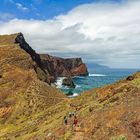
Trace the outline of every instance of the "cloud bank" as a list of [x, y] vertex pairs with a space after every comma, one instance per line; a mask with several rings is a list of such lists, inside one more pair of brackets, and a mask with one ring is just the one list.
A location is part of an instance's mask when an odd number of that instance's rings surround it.
[[76, 7], [66, 14], [58, 16], [53, 19], [44, 21], [39, 20], [35, 20], [15, 19], [0, 24], [0, 34], [8, 34], [18, 32], [22, 32], [29, 43], [38, 53], [48, 53], [62, 56], [66, 57], [70, 57], [81, 56], [87, 62], [94, 62], [105, 65], [110, 67], [119, 68], [140, 68], [140, 32], [140, 1], [130, 1], [118, 4], [114, 3], [100, 3], [86, 4]]

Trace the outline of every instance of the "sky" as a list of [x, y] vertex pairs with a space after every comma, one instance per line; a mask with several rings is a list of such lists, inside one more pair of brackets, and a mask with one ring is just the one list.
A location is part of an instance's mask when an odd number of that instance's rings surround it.
[[140, 15], [140, 0], [1, 0], [0, 11], [0, 34], [10, 34], [20, 32], [24, 34], [26, 40], [30, 45], [34, 49], [39, 53], [49, 54], [64, 57], [82, 57], [85, 63], [95, 63], [113, 68], [140, 68]]

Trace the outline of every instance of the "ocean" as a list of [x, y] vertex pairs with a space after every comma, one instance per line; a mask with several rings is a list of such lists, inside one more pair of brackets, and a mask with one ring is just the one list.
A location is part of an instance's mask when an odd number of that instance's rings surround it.
[[73, 80], [76, 86], [76, 88], [72, 89], [65, 86], [62, 86], [62, 81], [64, 77], [59, 77], [56, 82], [57, 88], [58, 88], [64, 92], [65, 94], [69, 92], [70, 91], [72, 91], [74, 95], [72, 96], [78, 96], [81, 92], [91, 89], [104, 86], [115, 82], [120, 80], [121, 79], [125, 78], [130, 75], [138, 71], [137, 69], [96, 69], [92, 70], [91, 68], [89, 75], [90, 76], [84, 76], [86, 77], [79, 76], [73, 77]]

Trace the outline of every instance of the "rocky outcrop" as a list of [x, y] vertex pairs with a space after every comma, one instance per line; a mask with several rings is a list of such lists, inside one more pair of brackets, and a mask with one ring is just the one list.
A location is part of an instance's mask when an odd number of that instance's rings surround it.
[[47, 84], [51, 84], [51, 82], [54, 82], [54, 77], [51, 76], [47, 70], [45, 70], [39, 54], [36, 53], [35, 50], [33, 50], [25, 40], [23, 35], [22, 33], [18, 33], [15, 39], [15, 43], [18, 43], [21, 48], [29, 54], [31, 58], [34, 63], [33, 65], [34, 69], [36, 72], [39, 79], [43, 81], [49, 83]]
[[75, 85], [72, 78], [71, 77], [67, 77], [63, 79], [62, 84], [62, 85], [67, 86], [70, 88], [75, 88]]
[[74, 76], [78, 76], [76, 75], [81, 76], [87, 76], [88, 74], [88, 72], [85, 64], [81, 64], [77, 67], [73, 67], [70, 71], [71, 71], [71, 75]]
[[74, 93], [71, 91], [70, 91], [65, 95], [69, 96], [73, 96]]
[[35, 52], [29, 45], [25, 40], [23, 35], [22, 33], [18, 33], [15, 39], [15, 43], [18, 43], [22, 49], [28, 53], [31, 57], [31, 58], [34, 63], [34, 65], [33, 66], [37, 74], [39, 79], [50, 84], [55, 81], [56, 78], [58, 77], [75, 76], [84, 76], [88, 75], [88, 71], [86, 65], [83, 63], [81, 58], [72, 58], [66, 59], [58, 57], [47, 55], [40, 55]]
[[42, 62], [44, 67], [50, 74], [51, 75], [55, 77], [59, 77], [76, 76], [86, 76], [88, 75], [88, 71], [86, 65], [83, 63], [81, 58], [70, 58], [66, 59], [58, 57], [47, 55], [41, 55]]

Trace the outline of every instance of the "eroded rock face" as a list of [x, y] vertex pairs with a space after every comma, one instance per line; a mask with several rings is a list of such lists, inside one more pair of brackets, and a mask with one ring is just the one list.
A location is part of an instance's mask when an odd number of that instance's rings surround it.
[[33, 59], [34, 64], [33, 66], [37, 74], [39, 79], [43, 81], [48, 83], [49, 84], [53, 83], [57, 77], [77, 76], [84, 76], [88, 75], [88, 71], [86, 65], [83, 63], [81, 58], [73, 58], [65, 59], [58, 57], [47, 55], [40, 55], [35, 52], [29, 45], [25, 40], [23, 35], [22, 33], [18, 33], [15, 39], [15, 43], [18, 43], [22, 49], [26, 51], [31, 57], [32, 61]]
[[44, 67], [49, 73], [55, 77], [59, 77], [76, 76], [84, 76], [88, 75], [88, 71], [86, 65], [83, 63], [81, 58], [73, 58], [65, 59], [58, 57], [47, 55], [41, 55], [42, 62]]
[[45, 70], [41, 60], [40, 55], [35, 52], [29, 45], [25, 40], [23, 35], [24, 34], [21, 33], [17, 34], [17, 35], [15, 39], [15, 43], [18, 43], [23, 50], [27, 52], [27, 54], [29, 54], [31, 58], [34, 63], [33, 64], [34, 70], [36, 71], [37, 75], [40, 80], [48, 83], [49, 84], [54, 81], [54, 78], [52, 78], [47, 70]]
[[75, 88], [75, 85], [71, 77], [67, 77], [63, 79], [62, 85], [67, 86], [71, 88]]
[[71, 69], [71, 75], [75, 76], [79, 75], [77, 76], [87, 76], [88, 75], [88, 71], [86, 65], [85, 64], [81, 64], [77, 67], [75, 67]]

